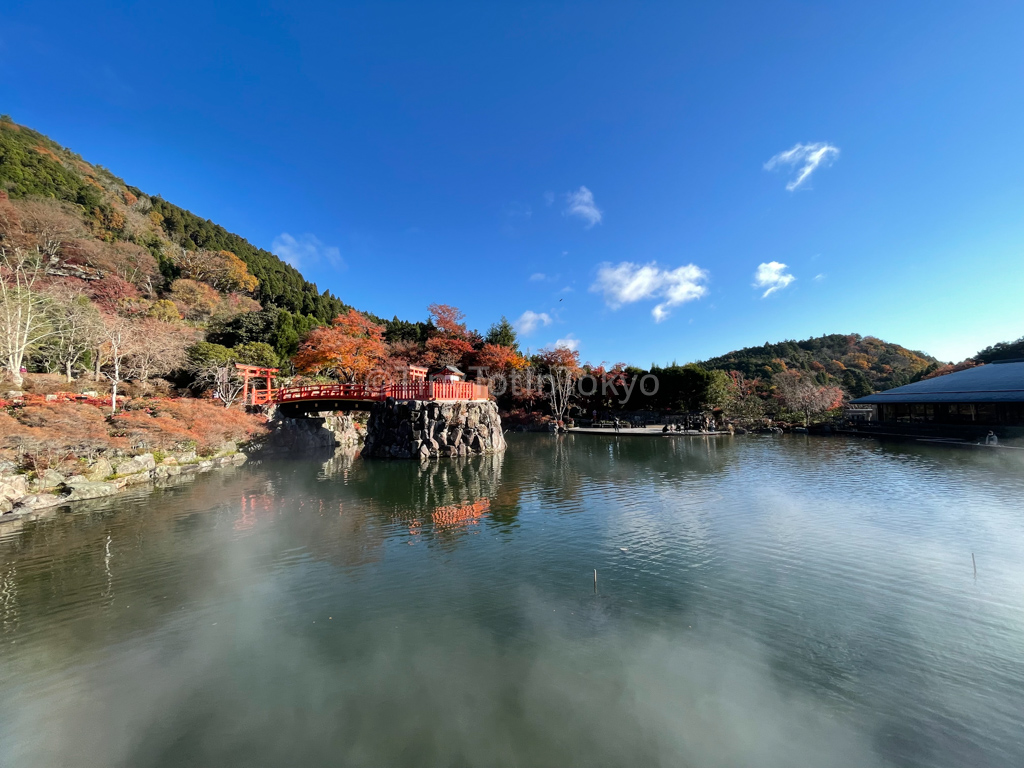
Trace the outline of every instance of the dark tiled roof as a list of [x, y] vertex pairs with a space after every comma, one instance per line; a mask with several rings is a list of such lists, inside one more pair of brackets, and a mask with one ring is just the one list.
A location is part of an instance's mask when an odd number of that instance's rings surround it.
[[1024, 361], [989, 364], [903, 386], [851, 401], [857, 404], [898, 403], [953, 403], [1024, 402]]

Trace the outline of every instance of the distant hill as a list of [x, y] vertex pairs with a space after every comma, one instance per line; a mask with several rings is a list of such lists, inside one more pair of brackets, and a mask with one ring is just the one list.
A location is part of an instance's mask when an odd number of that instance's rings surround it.
[[977, 353], [974, 359], [980, 363], [989, 363], [1003, 360], [1024, 359], [1024, 336], [1013, 342], [1001, 342], [986, 348]]
[[923, 352], [910, 350], [904, 347], [869, 336], [865, 337], [857, 334], [834, 334], [800, 341], [788, 341], [741, 349], [701, 362], [700, 365], [710, 370], [739, 371], [749, 378], [766, 378], [787, 368], [814, 372], [821, 384], [838, 383], [853, 396], [861, 396], [909, 383], [930, 369], [934, 370], [942, 364], [937, 359]]
[[106, 169], [92, 164], [38, 132], [15, 123], [6, 115], [0, 118], [0, 188], [13, 200], [28, 198], [46, 198], [65, 203], [77, 211], [94, 239], [106, 242], [125, 242], [143, 246], [151, 252], [166, 277], [173, 277], [169, 251], [174, 247], [197, 251], [230, 251], [242, 260], [259, 283], [252, 296], [265, 307], [272, 306], [326, 323], [348, 307], [341, 300], [304, 279], [298, 271], [267, 250], [257, 248], [240, 236], [158, 197], [151, 197], [138, 188], [129, 185]]

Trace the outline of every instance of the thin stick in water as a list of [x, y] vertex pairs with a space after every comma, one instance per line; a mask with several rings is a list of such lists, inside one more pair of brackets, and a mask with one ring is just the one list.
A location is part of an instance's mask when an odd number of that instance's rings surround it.
[[597, 590], [597, 571], [595, 568], [594, 573], [594, 591], [596, 594]]
[[976, 578], [977, 574], [977, 570], [975, 556], [973, 552], [972, 553], [972, 563], [974, 571], [974, 577]]

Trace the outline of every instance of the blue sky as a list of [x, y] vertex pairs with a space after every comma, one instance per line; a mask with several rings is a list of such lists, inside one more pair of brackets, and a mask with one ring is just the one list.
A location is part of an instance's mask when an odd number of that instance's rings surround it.
[[455, 303], [481, 331], [503, 314], [521, 323], [524, 347], [577, 344], [584, 360], [644, 364], [701, 359], [742, 346], [836, 332], [871, 334], [956, 361], [991, 343], [1024, 336], [1024, 5], [1017, 3], [419, 3], [58, 3], [37, 0], [0, 6], [0, 109], [127, 179], [294, 261], [308, 278], [358, 307], [387, 317], [424, 318], [429, 302]]

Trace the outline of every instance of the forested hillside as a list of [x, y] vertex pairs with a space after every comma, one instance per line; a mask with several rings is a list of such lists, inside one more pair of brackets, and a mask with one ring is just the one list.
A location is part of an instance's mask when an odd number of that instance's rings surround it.
[[741, 349], [704, 361], [700, 365], [710, 370], [737, 371], [749, 378], [768, 378], [787, 369], [811, 373], [822, 385], [839, 384], [851, 395], [856, 397], [910, 383], [930, 368], [934, 371], [940, 364], [933, 356], [872, 337], [855, 334], [833, 334], [801, 341], [788, 341]]
[[[85, 237], [108, 243], [130, 243], [146, 248], [156, 261], [166, 281], [181, 275], [173, 260], [176, 251], [211, 252], [228, 251], [240, 258], [259, 283], [250, 295], [266, 308], [271, 306], [327, 323], [347, 307], [340, 300], [305, 280], [299, 272], [268, 251], [257, 248], [240, 236], [158, 197], [150, 197], [143, 191], [126, 183], [102, 167], [93, 165], [34, 130], [16, 124], [7, 116], [0, 119], [0, 187], [12, 200], [40, 198], [66, 204], [66, 210], [81, 219]], [[88, 265], [88, 255], [80, 259]], [[310, 325], [305, 319], [300, 325]]]

